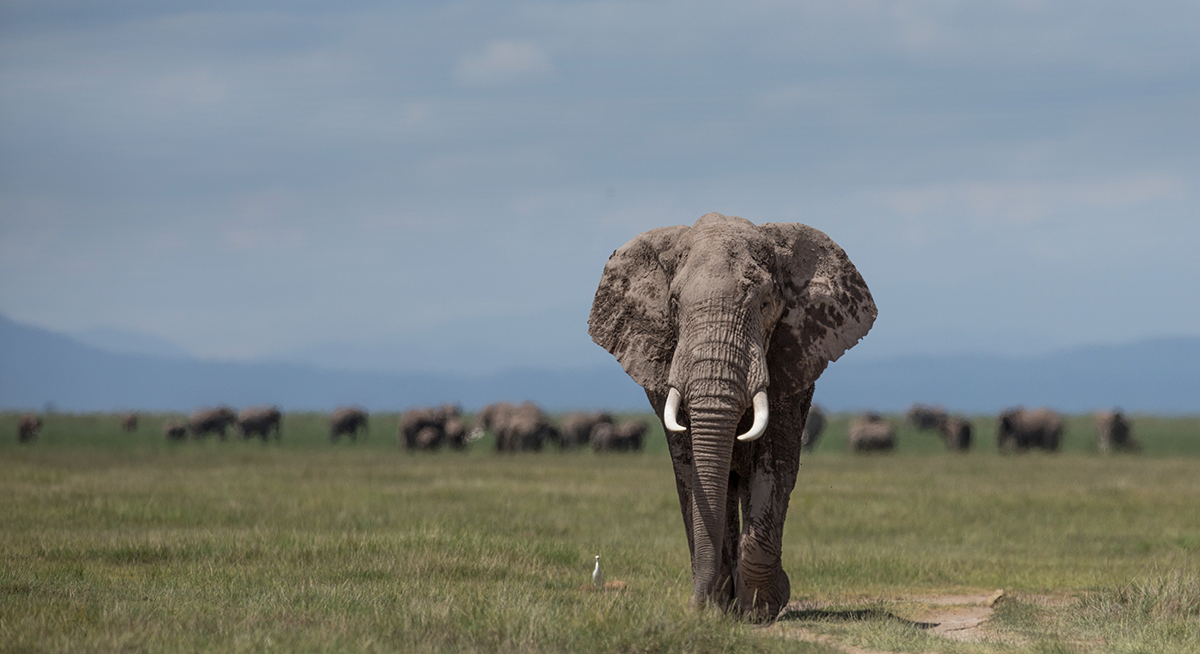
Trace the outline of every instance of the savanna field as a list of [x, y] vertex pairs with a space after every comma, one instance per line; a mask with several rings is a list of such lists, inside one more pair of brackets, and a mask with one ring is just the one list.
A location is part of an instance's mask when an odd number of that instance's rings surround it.
[[[783, 555], [794, 603], [773, 626], [753, 627], [715, 612], [688, 609], [691, 581], [685, 534], [661, 426], [652, 429], [644, 452], [600, 454], [584, 451], [496, 454], [487, 436], [464, 452], [411, 453], [397, 446], [398, 414], [372, 414], [368, 438], [330, 444], [326, 414], [285, 414], [281, 442], [240, 439], [166, 442], [160, 426], [176, 416], [143, 414], [137, 433], [122, 432], [117, 415], [50, 414], [36, 443], [17, 444], [15, 413], [0, 414], [0, 651], [13, 652], [837, 652], [1200, 652], [1200, 418], [1131, 415], [1141, 454], [1098, 455], [1090, 416], [1070, 416], [1061, 453], [997, 454], [994, 416], [974, 417], [975, 445], [967, 455], [947, 452], [932, 432], [916, 432], [895, 415], [899, 446], [892, 454], [850, 455], [845, 444], [848, 416], [833, 415], [815, 452], [805, 454], [788, 516]], [[967, 641], [935, 633], [927, 616], [942, 598], [989, 595], [1004, 591], [994, 610]], [[624, 587], [594, 593], [589, 586], [597, 553], [608, 578]]]

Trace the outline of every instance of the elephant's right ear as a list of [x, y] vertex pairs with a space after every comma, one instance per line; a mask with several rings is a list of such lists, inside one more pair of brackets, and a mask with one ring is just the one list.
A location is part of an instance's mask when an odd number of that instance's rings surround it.
[[648, 391], [667, 392], [667, 378], [677, 339], [670, 306], [670, 283], [678, 258], [676, 248], [680, 235], [689, 230], [686, 225], [659, 228], [642, 233], [613, 253], [605, 266], [589, 316], [589, 333], [593, 341], [615, 356], [630, 377]]

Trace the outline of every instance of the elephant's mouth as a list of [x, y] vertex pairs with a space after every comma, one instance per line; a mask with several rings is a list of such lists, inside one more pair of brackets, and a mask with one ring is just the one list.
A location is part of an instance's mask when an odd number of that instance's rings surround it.
[[[767, 393], [765, 388], [759, 390], [753, 395], [752, 404], [754, 410], [752, 427], [745, 433], [737, 436], [737, 440], [747, 442], [756, 440], [764, 434], [769, 422], [769, 402]], [[664, 412], [664, 424], [667, 429], [674, 432], [683, 432], [687, 429], [678, 423], [678, 415], [682, 397], [679, 391], [672, 386], [669, 390]]]

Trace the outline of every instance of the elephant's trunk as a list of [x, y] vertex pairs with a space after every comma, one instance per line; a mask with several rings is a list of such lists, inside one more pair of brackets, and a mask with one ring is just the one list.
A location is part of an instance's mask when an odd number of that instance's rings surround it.
[[727, 509], [730, 473], [729, 466], [734, 440], [733, 435], [740, 413], [720, 407], [701, 407], [690, 401], [691, 409], [689, 413], [694, 469], [692, 508], [693, 543], [693, 604], [703, 606], [713, 599], [724, 605], [733, 595], [734, 583], [724, 563], [727, 555], [724, 551], [728, 520]]
[[[726, 550], [735, 548], [737, 531], [736, 504], [729, 497], [731, 462], [737, 426], [751, 402], [768, 384], [763, 346], [755, 340], [745, 313], [715, 304], [689, 313], [689, 329], [683, 330], [672, 368], [672, 388], [679, 388], [681, 398], [672, 393], [668, 404], [684, 405], [692, 448], [694, 476], [692, 482], [693, 604], [703, 605], [713, 601], [726, 605], [733, 600], [735, 552]], [[756, 400], [755, 424], [748, 436], [755, 439], [767, 427], [766, 395]], [[664, 413], [664, 423], [675, 421], [677, 406], [668, 406]]]

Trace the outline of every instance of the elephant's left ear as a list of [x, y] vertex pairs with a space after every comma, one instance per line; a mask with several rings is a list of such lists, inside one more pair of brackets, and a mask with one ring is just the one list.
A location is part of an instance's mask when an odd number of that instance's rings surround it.
[[786, 306], [782, 317], [775, 330], [770, 346], [772, 352], [770, 373], [772, 384], [797, 392], [812, 385], [828, 365], [857, 343], [871, 328], [877, 315], [877, 309], [866, 283], [841, 247], [820, 230], [799, 223], [770, 223], [758, 227], [773, 238], [776, 249], [776, 275]]

